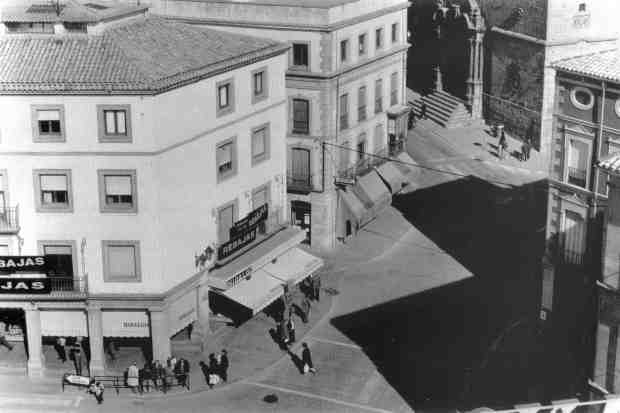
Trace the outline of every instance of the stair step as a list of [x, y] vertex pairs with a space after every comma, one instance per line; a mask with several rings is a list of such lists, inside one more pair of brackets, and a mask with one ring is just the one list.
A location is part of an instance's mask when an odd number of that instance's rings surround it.
[[453, 110], [442, 105], [441, 104], [434, 101], [428, 100], [429, 101], [425, 101], [426, 105], [427, 111], [428, 112], [432, 110], [443, 113], [447, 116], [449, 116], [452, 114]]
[[452, 105], [443, 101], [439, 99], [434, 98], [433, 96], [428, 96], [430, 97], [425, 98], [424, 102], [428, 105], [432, 105], [443, 108], [448, 111], [450, 112], [456, 109], [459, 106]]
[[462, 102], [450, 99], [450, 98], [443, 95], [434, 93], [433, 95], [433, 99], [439, 102], [441, 102], [447, 106], [452, 107], [457, 107], [462, 106], [460, 107], [465, 107], [465, 104]]
[[465, 105], [468, 103], [462, 99], [447, 92], [443, 90], [439, 91], [436, 91], [435, 93], [444, 97], [451, 100], [461, 104]]

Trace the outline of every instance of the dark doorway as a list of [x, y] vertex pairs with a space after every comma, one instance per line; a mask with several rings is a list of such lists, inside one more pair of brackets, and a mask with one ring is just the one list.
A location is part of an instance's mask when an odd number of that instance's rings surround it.
[[346, 235], [347, 237], [352, 235], [352, 227], [351, 222], [352, 221], [348, 220], [346, 222]]
[[306, 232], [306, 238], [303, 243], [310, 245], [311, 243], [311, 204], [307, 202], [301, 201], [291, 201], [291, 217], [294, 225], [299, 227]]

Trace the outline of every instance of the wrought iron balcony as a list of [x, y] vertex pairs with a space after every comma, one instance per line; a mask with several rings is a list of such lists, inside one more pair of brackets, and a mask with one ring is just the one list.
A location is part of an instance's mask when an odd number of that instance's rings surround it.
[[311, 192], [313, 189], [313, 174], [293, 174], [289, 172], [287, 175], [287, 188], [288, 192], [302, 193], [306, 194]]
[[568, 167], [568, 182], [574, 185], [585, 188], [586, 186], [586, 170], [576, 168]]
[[86, 277], [71, 278], [61, 277], [49, 277], [51, 286], [51, 296], [86, 296], [88, 292], [87, 281]]
[[18, 212], [18, 207], [4, 207], [0, 206], [0, 234], [14, 234], [18, 233], [20, 229], [19, 225]]
[[375, 167], [379, 166], [387, 161], [387, 148], [384, 147], [375, 151], [373, 155], [367, 154], [362, 158], [358, 160], [354, 165], [338, 170], [338, 178], [342, 181], [354, 180], [358, 176], [363, 176]]

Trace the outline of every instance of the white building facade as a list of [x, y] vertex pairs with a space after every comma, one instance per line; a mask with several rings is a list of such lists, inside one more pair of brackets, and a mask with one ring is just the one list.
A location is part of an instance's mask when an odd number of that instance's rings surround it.
[[374, 169], [390, 157], [402, 153], [408, 110], [405, 100], [407, 37], [407, 0], [353, 0], [327, 1], [323, 0], [267, 2], [152, 0], [152, 11], [168, 18], [227, 31], [286, 41], [290, 44], [286, 77], [287, 101], [287, 183], [291, 220], [307, 232], [306, 242], [319, 249], [332, 249], [338, 240], [351, 235], [389, 202], [392, 193], [401, 188], [388, 187], [381, 181], [398, 180], [398, 173], [391, 164], [380, 178]]
[[[103, 337], [143, 337], [151, 339], [154, 359], [163, 360], [170, 355], [170, 337], [191, 323], [197, 323], [207, 338], [209, 329], [209, 294], [220, 293], [255, 313], [274, 299], [264, 291], [238, 292], [245, 280], [265, 280], [260, 268], [286, 252], [300, 257], [300, 266], [312, 261], [316, 270], [321, 261], [294, 248], [304, 238], [301, 231], [287, 228], [286, 183], [286, 90], [284, 82], [288, 45], [264, 39], [222, 33], [150, 16], [146, 7], [124, 7], [84, 23], [83, 32], [66, 34], [76, 26], [69, 3], [51, 25], [38, 13], [15, 9], [2, 15], [6, 30], [0, 41], [1, 53], [8, 58], [0, 69], [0, 105], [3, 115], [0, 130], [0, 256], [46, 256], [51, 294], [0, 294], [0, 307], [25, 310], [30, 372], [35, 375], [45, 363], [41, 358], [41, 337], [80, 336], [89, 337], [91, 375], [104, 369]], [[22, 23], [29, 18], [40, 21], [38, 34], [24, 32]]]

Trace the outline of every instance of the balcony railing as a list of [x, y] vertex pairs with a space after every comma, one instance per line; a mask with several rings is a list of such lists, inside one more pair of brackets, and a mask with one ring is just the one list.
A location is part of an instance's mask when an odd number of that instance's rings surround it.
[[18, 207], [4, 207], [0, 206], [0, 233], [15, 233], [19, 232]]
[[51, 291], [52, 295], [86, 295], [88, 290], [87, 285], [87, 278], [85, 277], [70, 278], [62, 277], [49, 277], [51, 286]]
[[387, 161], [387, 150], [385, 147], [374, 151], [374, 156], [367, 154], [361, 159], [356, 162], [356, 164], [346, 168], [342, 168], [338, 173], [338, 177], [345, 180], [354, 180], [355, 177], [364, 175], [369, 172], [373, 168], [379, 166]]
[[287, 176], [287, 189], [289, 192], [310, 193], [313, 189], [313, 174], [296, 174], [288, 173]]
[[571, 184], [585, 188], [586, 186], [586, 170], [569, 167], [568, 170], [568, 182]]

